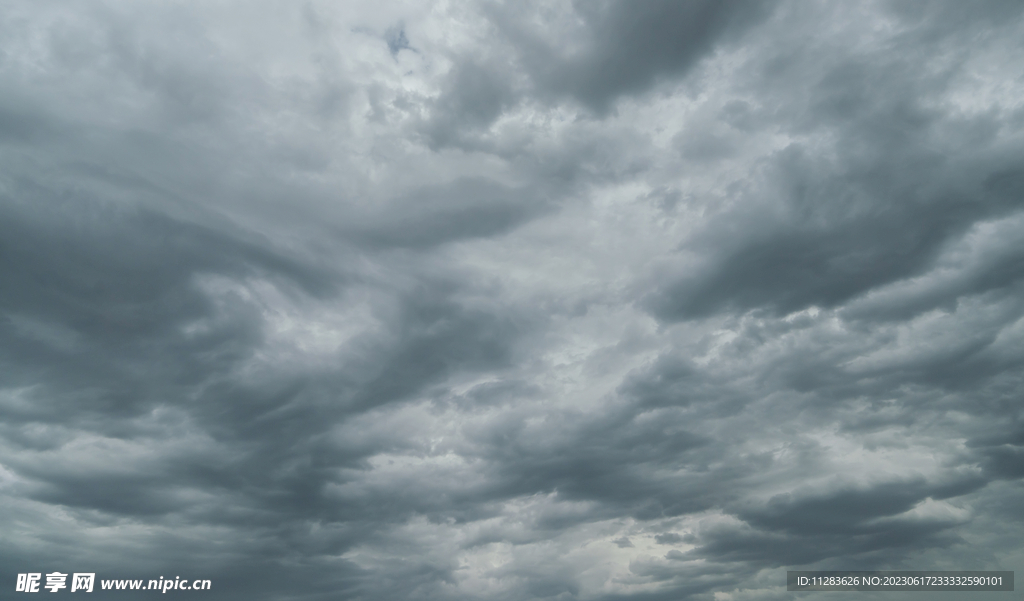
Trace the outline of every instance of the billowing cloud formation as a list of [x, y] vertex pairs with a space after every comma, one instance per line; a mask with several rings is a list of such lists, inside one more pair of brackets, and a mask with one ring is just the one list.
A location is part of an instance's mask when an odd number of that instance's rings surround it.
[[10, 3], [0, 22], [0, 518], [3, 587], [25, 572], [96, 572], [99, 578], [208, 578], [216, 599], [784, 599], [786, 569], [1024, 569], [1019, 499], [1024, 489], [1024, 75], [1024, 7], [1020, 3], [594, 2], [144, 4], [112, 1], [66, 4]]

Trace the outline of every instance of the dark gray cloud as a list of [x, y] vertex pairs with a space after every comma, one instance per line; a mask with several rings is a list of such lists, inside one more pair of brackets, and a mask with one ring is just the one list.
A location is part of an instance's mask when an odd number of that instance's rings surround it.
[[543, 53], [541, 45], [523, 45], [524, 60], [543, 93], [566, 94], [599, 113], [607, 111], [615, 100], [622, 96], [644, 92], [662, 80], [681, 75], [712, 50], [717, 42], [733, 39], [746, 28], [762, 20], [771, 10], [772, 2], [693, 2], [681, 3], [665, 1], [650, 2], [639, 5], [622, 1], [597, 3], [580, 3], [574, 6], [588, 29], [585, 50], [561, 57], [556, 49]]
[[786, 569], [1015, 569], [1021, 565], [1024, 349], [1024, 95], [1024, 13], [1018, 2], [833, 4], [712, 2], [403, 4], [333, 3], [185, 6], [99, 2], [62, 6], [13, 3], [0, 20], [0, 550], [4, 587], [23, 572], [97, 572], [99, 578], [209, 577], [216, 599], [782, 599]]
[[466, 239], [499, 236], [544, 212], [552, 205], [548, 191], [541, 188], [510, 188], [495, 182], [477, 178], [462, 178], [450, 183], [416, 189], [380, 207], [375, 207], [370, 215], [355, 218], [341, 227], [341, 235], [360, 246], [376, 246], [396, 248], [424, 248]]
[[413, 50], [403, 27], [399, 25], [389, 28], [385, 33], [385, 40], [389, 50], [394, 57], [402, 50]]
[[[745, 193], [757, 196], [720, 215], [703, 235], [689, 243], [698, 252], [712, 251], [704, 268], [651, 295], [649, 302], [655, 313], [665, 319], [678, 319], [724, 311], [764, 307], [784, 314], [811, 306], [832, 308], [883, 285], [917, 276], [933, 267], [944, 246], [963, 236], [973, 224], [997, 219], [1021, 210], [1019, 147], [997, 138], [999, 118], [995, 113], [970, 120], [974, 137], [965, 139], [960, 131], [965, 125], [956, 108], [928, 108], [929, 100], [948, 86], [946, 72], [931, 77], [913, 73], [917, 65], [902, 52], [887, 50], [861, 57], [836, 56], [825, 64], [804, 68], [820, 76], [811, 80], [785, 111], [800, 112], [797, 125], [804, 134], [833, 141], [811, 151], [808, 143], [794, 142], [770, 157], [760, 187]], [[922, 52], [939, 52], [950, 43], [945, 37], [923, 43], [915, 38], [905, 41]], [[799, 69], [809, 57], [777, 57], [773, 70]], [[1017, 280], [1013, 276], [994, 278], [1004, 286]], [[987, 281], [981, 269], [977, 286]], [[703, 144], [704, 155], [716, 152]]]
[[539, 28], [536, 16], [559, 8], [522, 5], [484, 5], [490, 19], [489, 27], [501, 45], [481, 51], [477, 47], [456, 58], [457, 63], [447, 77], [441, 93], [435, 100], [426, 133], [432, 147], [476, 145], [471, 136], [491, 126], [502, 114], [524, 103], [555, 103], [569, 99], [599, 116], [607, 113], [619, 98], [643, 94], [662, 83], [679, 78], [722, 43], [735, 41], [746, 29], [763, 20], [771, 13], [774, 2], [675, 2], [659, 0], [638, 5], [622, 1], [572, 4], [573, 39], [566, 40], [558, 22]]

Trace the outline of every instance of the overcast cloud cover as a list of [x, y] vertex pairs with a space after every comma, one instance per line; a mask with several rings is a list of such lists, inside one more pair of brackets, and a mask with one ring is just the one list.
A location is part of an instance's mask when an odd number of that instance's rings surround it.
[[[12, 598], [17, 572], [97, 572], [100, 578], [210, 578], [213, 591], [173, 595], [231, 600], [765, 600], [797, 598], [784, 590], [786, 569], [1024, 569], [1024, 2], [604, 1], [582, 2], [43, 2], [5, 1], [0, 20], [0, 598]], [[153, 598], [96, 591], [94, 599]]]

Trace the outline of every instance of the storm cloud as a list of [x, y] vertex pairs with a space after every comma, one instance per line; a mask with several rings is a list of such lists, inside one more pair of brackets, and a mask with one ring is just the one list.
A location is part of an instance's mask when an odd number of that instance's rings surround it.
[[18, 573], [96, 572], [98, 600], [154, 594], [99, 590], [107, 579], [209, 578], [211, 599], [654, 600], [784, 599], [786, 569], [1024, 570], [1024, 404], [1024, 6], [1018, 2], [476, 2], [139, 3], [110, 1], [66, 3], [12, 2], [0, 17], [0, 574], [10, 596]]

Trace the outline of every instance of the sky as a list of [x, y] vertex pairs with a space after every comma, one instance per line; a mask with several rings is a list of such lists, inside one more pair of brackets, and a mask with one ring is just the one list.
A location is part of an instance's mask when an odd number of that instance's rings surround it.
[[170, 596], [215, 600], [620, 601], [760, 601], [848, 597], [786, 592], [786, 570], [1024, 570], [1024, 2], [1007, 1], [579, 1], [43, 2], [11, 0], [0, 13], [0, 596], [13, 599], [17, 573], [96, 572], [95, 599], [151, 599], [154, 592], [100, 591], [99, 579], [209, 578], [211, 591], [170, 591]]

